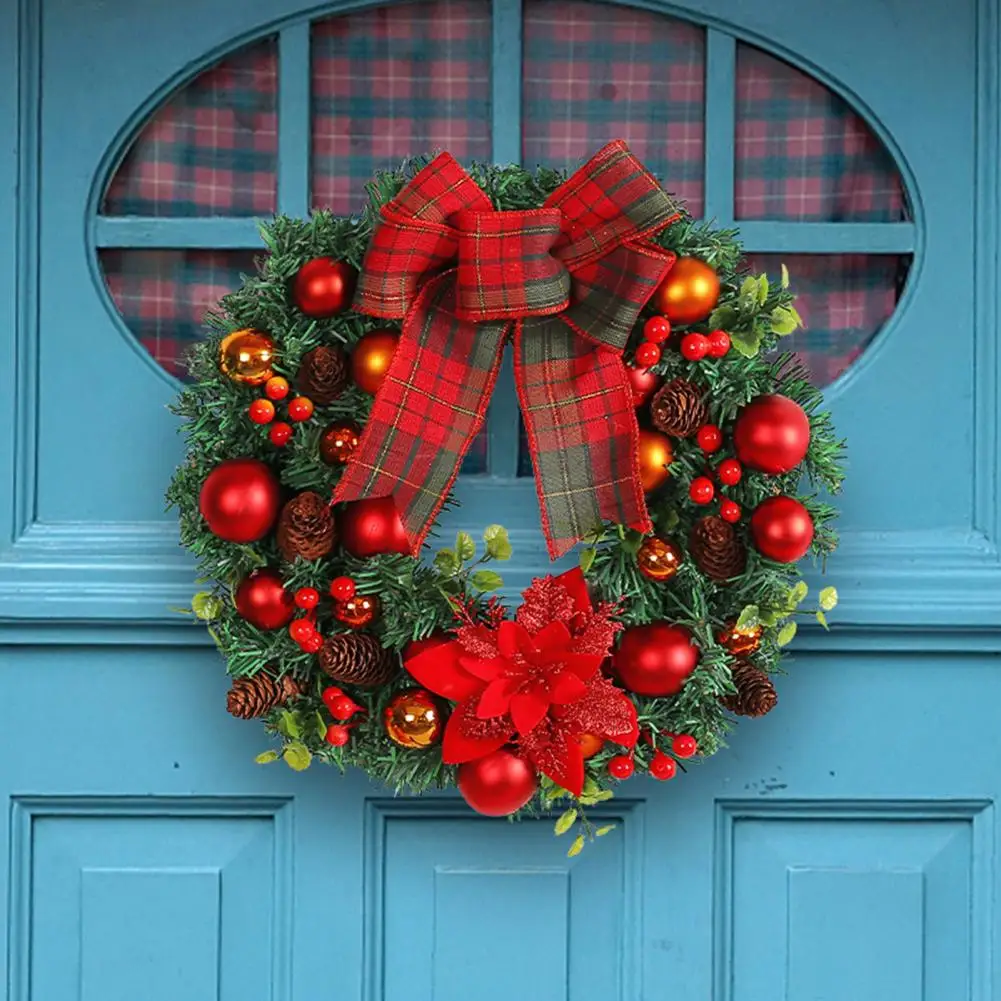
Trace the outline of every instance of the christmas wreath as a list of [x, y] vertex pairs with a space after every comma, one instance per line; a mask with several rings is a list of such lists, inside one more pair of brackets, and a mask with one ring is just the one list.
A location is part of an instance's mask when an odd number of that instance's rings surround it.
[[[736, 235], [691, 220], [620, 141], [603, 148], [571, 177], [551, 170], [474, 165], [465, 171], [447, 152], [375, 177], [361, 217], [275, 218], [262, 229], [267, 255], [209, 319], [209, 335], [192, 353], [191, 380], [176, 402], [189, 450], [167, 493], [180, 514], [181, 537], [213, 589], [197, 594], [189, 611], [206, 622], [232, 676], [227, 709], [237, 718], [260, 718], [278, 746], [258, 757], [304, 770], [313, 760], [358, 767], [399, 791], [456, 785], [471, 807], [498, 816], [563, 803], [557, 832], [580, 825], [571, 853], [597, 833], [584, 813], [637, 771], [670, 780], [686, 758], [716, 752], [734, 715], [761, 716], [777, 703], [773, 677], [801, 614], [824, 618], [838, 596], [825, 588], [808, 610], [797, 561], [809, 553], [822, 559], [837, 546], [829, 497], [841, 488], [841, 445], [806, 373], [776, 345], [800, 325], [788, 284], [745, 272]], [[497, 524], [437, 549], [426, 541], [484, 416], [506, 343], [513, 345], [518, 393], [550, 556], [578, 547], [579, 567], [533, 581], [512, 616], [494, 593], [504, 585], [494, 566], [512, 555], [507, 533]]]

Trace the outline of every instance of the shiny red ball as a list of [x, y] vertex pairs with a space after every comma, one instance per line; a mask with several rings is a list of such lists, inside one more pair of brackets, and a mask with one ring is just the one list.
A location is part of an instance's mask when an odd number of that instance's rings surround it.
[[382, 497], [349, 502], [340, 513], [339, 526], [341, 543], [348, 553], [359, 558], [365, 558], [384, 553], [410, 554], [410, 546], [401, 520], [392, 497]]
[[787, 397], [777, 394], [758, 396], [741, 411], [734, 426], [733, 437], [737, 458], [751, 468], [773, 475], [785, 473], [796, 467], [806, 455], [810, 441], [809, 419], [801, 406]]
[[727, 498], [720, 501], [719, 515], [725, 521], [732, 523], [739, 521], [742, 511], [739, 504]]
[[261, 398], [252, 402], [248, 409], [248, 416], [253, 423], [262, 425], [270, 423], [275, 418], [275, 406], [270, 400]]
[[320, 597], [319, 593], [316, 589], [309, 587], [305, 587], [297, 590], [294, 597], [295, 606], [305, 610], [310, 610], [316, 608], [319, 602]]
[[649, 766], [649, 772], [652, 777], [662, 781], [671, 779], [675, 776], [677, 769], [676, 761], [671, 757], [663, 752], [658, 750], [652, 759]]
[[646, 320], [643, 329], [643, 335], [646, 340], [657, 344], [661, 344], [668, 340], [671, 334], [671, 324], [667, 316], [655, 315]]
[[290, 386], [288, 380], [280, 376], [274, 376], [268, 380], [265, 386], [265, 391], [266, 395], [270, 400], [277, 401], [283, 400], [288, 394], [290, 390]]
[[356, 590], [356, 584], [352, 578], [345, 576], [340, 576], [333, 579], [330, 584], [329, 591], [332, 598], [339, 602], [344, 602], [348, 601], [355, 596]]
[[708, 424], [700, 428], [696, 434], [696, 442], [703, 451], [710, 453], [717, 451], [721, 447], [723, 440], [723, 436], [720, 428], [714, 425]]
[[698, 750], [698, 746], [696, 740], [692, 737], [688, 735], [678, 735], [672, 739], [672, 751], [678, 757], [684, 759], [690, 758], [696, 754]]
[[709, 504], [715, 495], [715, 488], [712, 482], [708, 477], [702, 476], [694, 478], [689, 487], [689, 497], [695, 503], [701, 505]]
[[609, 760], [607, 767], [609, 774], [615, 778], [621, 780], [629, 779], [634, 773], [635, 767], [633, 759], [625, 755], [617, 755]]
[[717, 475], [721, 483], [728, 486], [733, 486], [740, 482], [743, 470], [741, 464], [735, 459], [729, 458], [722, 461], [717, 468]]
[[784, 495], [769, 498], [758, 505], [751, 516], [750, 522], [751, 534], [755, 547], [767, 558], [784, 563], [796, 562], [807, 553], [814, 537], [814, 524], [808, 510], [796, 499]]
[[318, 653], [324, 644], [324, 638], [317, 632], [305, 637], [299, 645], [302, 650], [307, 653], [312, 654]]
[[269, 440], [277, 447], [284, 447], [292, 437], [293, 433], [293, 429], [291, 425], [285, 422], [275, 422], [269, 430]]
[[329, 709], [334, 701], [344, 695], [343, 689], [337, 686], [329, 686], [324, 689], [321, 695], [321, 697], [324, 703]]
[[294, 422], [302, 422], [307, 420], [313, 415], [314, 409], [314, 404], [308, 397], [302, 396], [297, 396], [288, 403], [287, 410], [289, 419]]
[[531, 800], [537, 789], [538, 779], [534, 767], [523, 758], [505, 749], [501, 749], [459, 766], [456, 780], [459, 791], [470, 807], [476, 811], [487, 816], [506, 816], [519, 810]]
[[707, 355], [709, 348], [709, 343], [708, 339], [705, 335], [697, 333], [685, 335], [681, 342], [680, 349], [682, 356], [691, 361], [697, 361], [702, 359]]
[[681, 690], [685, 680], [699, 664], [700, 651], [694, 644], [692, 634], [684, 627], [663, 622], [656, 622], [645, 625], [629, 627], [623, 632], [621, 641], [613, 656], [613, 665], [618, 678], [626, 689], [640, 695], [663, 696], [674, 694]]
[[637, 407], [642, 406], [659, 388], [662, 383], [662, 377], [645, 368], [626, 367], [626, 371], [632, 394], [633, 404]]
[[655, 343], [647, 340], [640, 343], [637, 347], [635, 353], [635, 360], [637, 365], [644, 368], [648, 368], [658, 363], [661, 358], [661, 348]]
[[715, 358], [720, 358], [725, 356], [728, 352], [731, 346], [731, 339], [728, 333], [722, 330], [714, 330], [708, 336], [708, 356]]
[[361, 707], [348, 696], [342, 694], [336, 698], [327, 703], [328, 708], [334, 719], [341, 721], [345, 721], [349, 719], [356, 713], [360, 711]]
[[236, 608], [240, 616], [258, 628], [266, 630], [282, 628], [291, 620], [294, 614], [294, 605], [291, 596], [284, 586], [281, 577], [276, 571], [268, 569], [258, 569], [249, 574], [237, 587], [234, 598]]
[[350, 732], [349, 728], [341, 724], [331, 724], [327, 729], [325, 736], [326, 742], [336, 747], [344, 746], [350, 740]]
[[312, 621], [306, 618], [298, 618], [290, 623], [288, 632], [291, 638], [295, 643], [300, 644], [308, 638], [316, 633], [316, 628]]
[[280, 499], [280, 487], [278, 479], [266, 464], [257, 459], [239, 458], [222, 461], [206, 478], [199, 493], [199, 510], [212, 533], [228, 542], [247, 543], [259, 540], [270, 530], [278, 514]]
[[346, 262], [326, 257], [310, 260], [300, 269], [293, 282], [292, 296], [297, 307], [309, 317], [319, 318], [332, 316], [349, 308], [354, 292], [357, 275], [354, 268]]

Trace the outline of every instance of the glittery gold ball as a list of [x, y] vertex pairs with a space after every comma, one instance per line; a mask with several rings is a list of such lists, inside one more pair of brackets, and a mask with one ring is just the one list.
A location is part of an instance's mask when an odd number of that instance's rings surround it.
[[270, 337], [260, 331], [249, 329], [243, 329], [228, 334], [221, 342], [219, 352], [219, 363], [221, 371], [235, 382], [253, 386], [265, 384], [273, 375], [272, 363], [274, 354], [274, 344]]
[[380, 611], [380, 604], [376, 596], [358, 594], [345, 601], [335, 602], [333, 612], [335, 618], [339, 622], [353, 629], [361, 629], [370, 624], [376, 619]]
[[738, 629], [735, 622], [730, 622], [716, 636], [717, 641], [732, 654], [740, 656], [755, 652], [759, 648], [763, 630], [761, 625], [746, 629]]
[[422, 689], [412, 689], [400, 693], [394, 697], [384, 711], [384, 725], [387, 735], [396, 743], [404, 748], [415, 749], [425, 748], [437, 742], [440, 737], [443, 723], [441, 711], [434, 697], [428, 692]]
[[355, 421], [345, 420], [330, 424], [324, 431], [320, 440], [320, 451], [323, 461], [330, 465], [346, 464], [357, 447], [362, 428]]
[[673, 577], [677, 572], [683, 560], [682, 552], [677, 546], [670, 542], [655, 536], [650, 536], [643, 541], [637, 553], [637, 562], [640, 572], [650, 580], [659, 581], [666, 581]]

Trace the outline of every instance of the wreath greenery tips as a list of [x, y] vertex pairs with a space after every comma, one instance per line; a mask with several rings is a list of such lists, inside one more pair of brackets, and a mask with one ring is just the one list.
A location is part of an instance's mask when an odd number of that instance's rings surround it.
[[[825, 620], [838, 598], [832, 587], [810, 598], [797, 564], [808, 553], [823, 562], [838, 544], [830, 498], [842, 485], [842, 445], [807, 373], [779, 346], [800, 325], [785, 269], [773, 280], [746, 271], [737, 234], [689, 219], [621, 143], [610, 144], [575, 174], [474, 165], [465, 171], [446, 153], [374, 177], [359, 218], [275, 219], [261, 228], [266, 252], [238, 290], [222, 299], [191, 359], [191, 379], [172, 408], [182, 420], [188, 452], [166, 495], [179, 512], [181, 540], [211, 586], [191, 602], [227, 661], [230, 713], [261, 720], [276, 744], [258, 758], [302, 769], [314, 761], [358, 767], [398, 791], [455, 785], [473, 808], [494, 816], [562, 804], [556, 832], [576, 831], [571, 854], [608, 828], [594, 828], [584, 813], [636, 772], [670, 780], [692, 756], [715, 753], [735, 715], [764, 716], [777, 702], [773, 677], [803, 615]], [[486, 409], [498, 358], [511, 343], [547, 542], [553, 555], [576, 547], [576, 569], [537, 578], [511, 610], [497, 597], [511, 545], [502, 526], [426, 541]]]

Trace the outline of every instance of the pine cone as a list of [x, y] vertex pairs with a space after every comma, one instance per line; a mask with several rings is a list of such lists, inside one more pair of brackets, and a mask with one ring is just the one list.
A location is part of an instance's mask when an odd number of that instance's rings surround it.
[[334, 681], [364, 687], [376, 687], [388, 681], [395, 672], [395, 663], [392, 654], [370, 635], [358, 633], [345, 633], [328, 637], [319, 653], [320, 666]]
[[307, 560], [316, 560], [329, 554], [336, 541], [336, 530], [333, 516], [330, 506], [319, 493], [306, 490], [290, 500], [283, 507], [277, 530], [278, 547], [284, 559], [290, 562], [297, 557]]
[[713, 580], [722, 583], [743, 573], [746, 565], [747, 551], [732, 525], [717, 516], [706, 516], [699, 520], [692, 528], [689, 539], [689, 549], [696, 564], [703, 573]]
[[736, 689], [736, 693], [724, 697], [720, 700], [724, 707], [735, 714], [752, 717], [759, 717], [766, 714], [774, 708], [777, 702], [777, 695], [773, 682], [765, 672], [746, 661], [738, 660], [732, 668], [732, 679]]
[[651, 417], [653, 425], [666, 434], [678, 438], [685, 438], [691, 436], [701, 427], [708, 422], [709, 417], [708, 410], [703, 400], [703, 391], [691, 383], [681, 378], [675, 378], [660, 389], [651, 401]]
[[244, 719], [262, 716], [276, 706], [301, 693], [301, 688], [294, 678], [288, 675], [276, 680], [263, 671], [255, 675], [233, 679], [231, 690], [227, 694], [227, 711], [234, 716]]
[[311, 399], [313, 403], [320, 405], [330, 404], [343, 392], [348, 383], [349, 374], [346, 355], [340, 348], [322, 345], [309, 351], [303, 356], [295, 381], [297, 391]]

